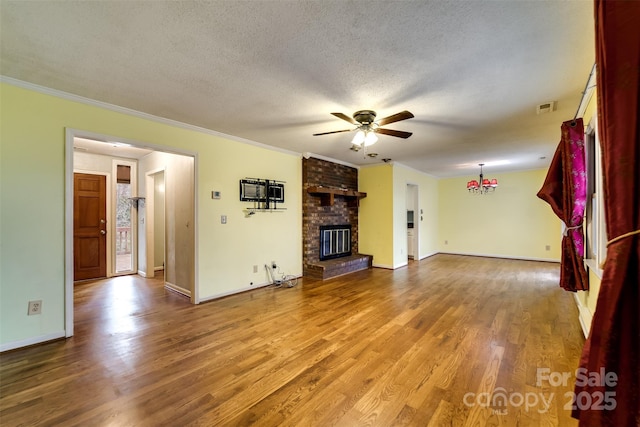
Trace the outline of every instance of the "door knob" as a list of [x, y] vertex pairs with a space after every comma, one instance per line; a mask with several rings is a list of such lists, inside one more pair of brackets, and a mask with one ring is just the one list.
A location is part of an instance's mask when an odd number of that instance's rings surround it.
[[103, 235], [107, 234], [106, 233], [106, 231], [104, 230], [100, 230], [100, 233]]

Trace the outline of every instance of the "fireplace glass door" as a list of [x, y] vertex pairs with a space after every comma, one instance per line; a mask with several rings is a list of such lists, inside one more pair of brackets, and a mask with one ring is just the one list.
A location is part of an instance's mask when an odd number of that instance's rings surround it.
[[351, 255], [351, 225], [334, 225], [330, 226], [320, 226], [320, 260], [324, 260]]

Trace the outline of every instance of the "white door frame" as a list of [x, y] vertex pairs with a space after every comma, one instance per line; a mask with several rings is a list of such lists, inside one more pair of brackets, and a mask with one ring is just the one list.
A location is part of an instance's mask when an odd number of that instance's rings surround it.
[[[145, 173], [145, 183], [146, 193], [145, 206], [146, 210], [145, 219], [145, 223], [146, 269], [144, 273], [146, 277], [154, 277], [155, 273], [155, 175], [163, 171], [165, 179], [165, 188], [166, 186], [166, 169], [164, 166]], [[165, 250], [166, 248], [166, 238], [165, 240]]]

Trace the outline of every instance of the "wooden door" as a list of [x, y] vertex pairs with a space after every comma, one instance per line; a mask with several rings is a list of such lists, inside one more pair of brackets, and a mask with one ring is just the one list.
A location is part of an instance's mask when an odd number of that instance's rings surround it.
[[107, 226], [106, 209], [106, 176], [100, 175], [74, 173], [74, 280], [82, 280], [106, 277], [106, 241]]

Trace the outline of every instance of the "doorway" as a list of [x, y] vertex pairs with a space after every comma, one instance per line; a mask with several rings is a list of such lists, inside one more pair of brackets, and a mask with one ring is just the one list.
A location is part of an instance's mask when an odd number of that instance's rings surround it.
[[407, 183], [406, 190], [406, 204], [407, 218], [406, 222], [407, 228], [407, 260], [419, 260], [419, 227], [422, 216], [422, 212], [419, 207], [419, 187], [415, 184]]
[[[176, 218], [174, 213], [175, 209], [170, 210], [172, 221], [186, 225], [172, 235], [172, 241], [181, 244], [173, 248], [172, 259], [177, 258], [180, 262], [173, 262], [173, 273], [189, 292], [192, 303], [199, 304], [196, 271], [197, 248], [195, 241], [197, 230], [196, 191], [197, 193], [197, 153], [140, 143], [115, 137], [67, 128], [65, 147], [65, 337], [74, 336], [74, 263], [76, 259], [74, 252], [74, 207], [78, 204], [74, 199], [74, 167], [78, 166], [74, 157], [76, 140], [90, 141], [101, 154], [115, 160], [113, 164], [136, 164], [144, 162], [134, 155], [124, 155], [118, 149], [146, 151], [144, 156], [157, 160], [168, 161], [174, 171], [171, 176], [179, 182], [172, 189], [173, 204], [180, 209], [180, 215]], [[145, 233], [146, 226], [137, 226], [144, 217], [144, 194], [131, 194], [136, 192], [135, 178], [137, 175], [136, 168], [131, 168], [129, 179], [121, 178], [119, 184], [123, 186], [117, 190], [114, 184], [112, 193], [107, 184], [107, 198], [111, 198], [111, 202], [107, 206], [107, 215], [111, 205], [111, 214], [115, 219], [107, 223], [106, 233], [117, 233], [117, 223], [123, 228], [130, 224], [130, 237], [124, 237], [120, 242], [119, 254], [127, 256], [126, 266], [133, 271], [129, 272], [125, 267], [116, 267], [114, 257], [107, 256], [107, 272], [116, 270], [124, 274], [136, 273], [136, 254], [140, 262], [146, 259], [144, 240], [137, 239], [133, 233]], [[126, 200], [133, 209], [128, 216], [124, 212], [130, 210], [127, 205], [116, 220], [116, 193], [120, 189], [122, 194], [117, 199]], [[100, 169], [105, 168], [112, 176], [111, 182], [115, 183], [117, 174], [117, 166], [112, 169], [104, 164]], [[105, 238], [107, 248], [104, 253], [109, 253], [109, 239]], [[141, 172], [151, 169], [149, 163]], [[85, 172], [79, 166], [77, 172]], [[111, 239], [114, 246], [119, 243]], [[163, 171], [163, 181], [167, 177]], [[111, 254], [117, 251], [112, 247]], [[126, 169], [121, 169], [122, 176]], [[141, 244], [136, 247], [136, 240]], [[166, 242], [168, 238], [161, 239]]]
[[147, 270], [145, 275], [152, 278], [156, 273], [161, 271], [165, 275], [165, 267], [166, 227], [165, 214], [166, 210], [165, 201], [165, 173], [164, 169], [149, 171], [146, 175], [146, 186], [149, 190], [147, 196], [146, 202], [147, 210], [146, 239], [147, 243]]
[[115, 262], [114, 275], [134, 274], [136, 270], [136, 250], [137, 246], [135, 236], [136, 229], [135, 224], [135, 220], [136, 216], [132, 201], [132, 197], [137, 193], [135, 177], [136, 172], [135, 163], [121, 160], [114, 160], [114, 166], [116, 178], [115, 187], [115, 233], [113, 236], [113, 246], [115, 250]]

